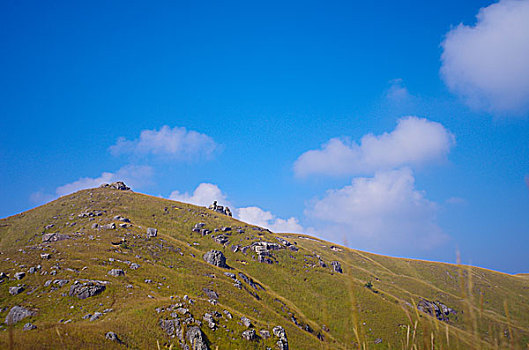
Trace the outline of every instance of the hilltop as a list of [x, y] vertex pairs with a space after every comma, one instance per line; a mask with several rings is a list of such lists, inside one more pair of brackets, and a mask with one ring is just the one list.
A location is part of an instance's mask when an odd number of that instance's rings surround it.
[[474, 348], [526, 348], [529, 340], [529, 280], [526, 275], [511, 275], [474, 267], [389, 257], [358, 251], [306, 235], [271, 232], [206, 208], [132, 192], [125, 186], [108, 186], [77, 192], [23, 213], [0, 220], [0, 318], [0, 348], [49, 349], [66, 348], [203, 349], [288, 349], [421, 348], [463, 349]]

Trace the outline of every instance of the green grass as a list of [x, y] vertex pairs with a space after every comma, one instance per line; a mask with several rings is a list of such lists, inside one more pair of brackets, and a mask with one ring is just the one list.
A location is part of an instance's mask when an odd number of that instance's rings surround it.
[[[155, 308], [169, 306], [188, 294], [196, 303], [188, 307], [196, 320], [201, 320], [205, 312], [229, 310], [234, 319], [218, 318], [219, 329], [212, 331], [205, 325], [201, 327], [212, 349], [258, 349], [275, 348], [276, 337], [251, 343], [240, 338], [244, 327], [237, 323], [242, 315], [250, 318], [256, 329], [271, 329], [278, 324], [285, 328], [291, 349], [343, 349], [366, 348], [427, 349], [434, 345], [434, 349], [527, 349], [529, 341], [529, 278], [525, 275], [509, 275], [475, 267], [388, 257], [350, 249], [304, 235], [287, 234], [279, 235], [264, 231], [254, 231], [250, 225], [200, 207], [135, 193], [103, 189], [92, 189], [78, 192], [21, 214], [0, 220], [0, 271], [10, 275], [40, 264], [43, 271], [51, 272], [54, 265], [60, 265], [57, 276], [29, 274], [21, 281], [10, 279], [0, 284], [0, 317], [5, 318], [8, 309], [17, 304], [38, 309], [36, 315], [12, 327], [1, 325], [0, 348], [48, 349], [65, 348], [125, 348], [104, 338], [106, 331], [113, 331], [132, 349], [179, 348], [177, 339], [167, 337], [158, 324], [160, 317], [168, 317], [168, 313], [156, 313]], [[241, 227], [246, 231], [242, 234], [232, 231], [229, 244], [247, 245], [256, 240], [276, 242], [275, 236], [285, 237], [300, 249], [296, 252], [285, 249], [273, 252], [278, 264], [269, 265], [258, 263], [254, 252], [236, 252], [190, 230], [198, 222], [204, 222], [210, 230], [224, 226]], [[223, 274], [226, 270], [207, 265], [201, 256], [210, 249], [223, 250], [232, 273], [243, 272], [264, 287], [265, 291], [256, 291], [244, 283], [245, 287], [259, 295], [259, 301], [244, 289], [234, 288], [232, 280]], [[102, 294], [85, 300], [65, 296], [74, 280], [97, 279], [111, 282]], [[447, 322], [441, 322], [416, 310], [415, 306], [421, 298], [440, 301], [459, 312]], [[91, 229], [93, 223], [109, 223], [116, 214], [129, 218], [133, 225], [127, 229], [103, 230]], [[40, 234], [44, 232], [83, 233], [71, 239], [42, 245]], [[340, 260], [344, 273], [340, 274], [318, 266], [316, 254], [329, 265], [332, 260]], [[69, 279], [69, 284], [52, 292], [44, 284], [47, 279]], [[114, 310], [93, 322], [82, 319], [83, 315], [109, 308]], [[92, 221], [76, 216], [87, 209], [106, 211]], [[210, 305], [202, 288], [214, 289], [219, 295], [218, 305]], [[26, 284], [26, 291], [16, 296], [9, 295], [8, 288], [19, 283]], [[122, 278], [106, 275], [111, 268], [123, 268], [127, 273]], [[147, 240], [145, 233], [148, 226], [158, 228], [158, 237]], [[303, 325], [309, 325], [314, 331], [310, 333], [292, 323], [292, 314]], [[116, 260], [135, 262], [142, 266], [136, 271]], [[29, 321], [37, 326], [37, 330], [23, 331], [22, 326]], [[126, 237], [126, 247], [116, 247], [110, 243], [118, 241]], [[50, 261], [39, 258], [41, 252], [52, 253]], [[47, 224], [54, 224], [54, 228], [43, 230]], [[333, 245], [341, 251], [330, 250]], [[317, 339], [318, 332], [325, 340]], [[155, 283], [144, 283], [149, 278]], [[58, 322], [71, 319], [71, 323]]]

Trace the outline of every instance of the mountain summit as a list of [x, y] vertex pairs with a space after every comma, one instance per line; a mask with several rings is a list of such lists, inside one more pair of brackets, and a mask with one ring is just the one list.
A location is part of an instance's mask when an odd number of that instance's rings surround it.
[[0, 348], [33, 349], [83, 348], [190, 349], [290, 349], [420, 348], [451, 349], [525, 348], [529, 340], [529, 279], [523, 275], [509, 275], [480, 268], [383, 256], [351, 249], [305, 235], [272, 232], [237, 220], [219, 211], [132, 192], [124, 183], [114, 183], [72, 194], [26, 212], [0, 220], [0, 310], [3, 323], [0, 327]]

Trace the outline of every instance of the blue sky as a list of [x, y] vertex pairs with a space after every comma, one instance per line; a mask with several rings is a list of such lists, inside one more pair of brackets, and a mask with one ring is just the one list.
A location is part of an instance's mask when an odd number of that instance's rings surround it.
[[136, 191], [206, 205], [213, 197], [231, 206], [238, 218], [279, 231], [307, 232], [351, 247], [391, 255], [454, 262], [459, 249], [463, 262], [512, 273], [529, 271], [529, 117], [529, 6], [527, 1], [483, 2], [479, 1], [321, 2], [185, 2], [93, 1], [89, 3], [3, 1], [0, 5], [0, 183], [0, 217], [15, 214], [72, 191], [124, 178]]

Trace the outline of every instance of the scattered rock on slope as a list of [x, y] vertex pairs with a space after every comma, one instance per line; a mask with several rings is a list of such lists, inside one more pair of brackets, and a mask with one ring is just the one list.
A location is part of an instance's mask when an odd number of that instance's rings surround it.
[[203, 255], [203, 260], [212, 265], [224, 268], [228, 268], [227, 264], [226, 263], [226, 259], [224, 255], [221, 251], [215, 250], [211, 250], [207, 252]]
[[82, 283], [77, 281], [70, 287], [69, 296], [75, 296], [80, 299], [85, 299], [97, 295], [101, 293], [106, 289], [105, 285], [93, 281]]
[[195, 326], [191, 327], [187, 330], [187, 339], [192, 346], [192, 350], [210, 350], [205, 342], [202, 332], [199, 327]]
[[65, 234], [55, 233], [47, 233], [42, 236], [42, 242], [45, 243], [55, 242], [58, 241], [65, 240], [70, 238], [69, 236]]
[[6, 317], [5, 322], [7, 325], [11, 325], [15, 324], [25, 318], [28, 317], [35, 315], [35, 312], [32, 311], [25, 308], [21, 306], [14, 306], [9, 312], [7, 316]]

